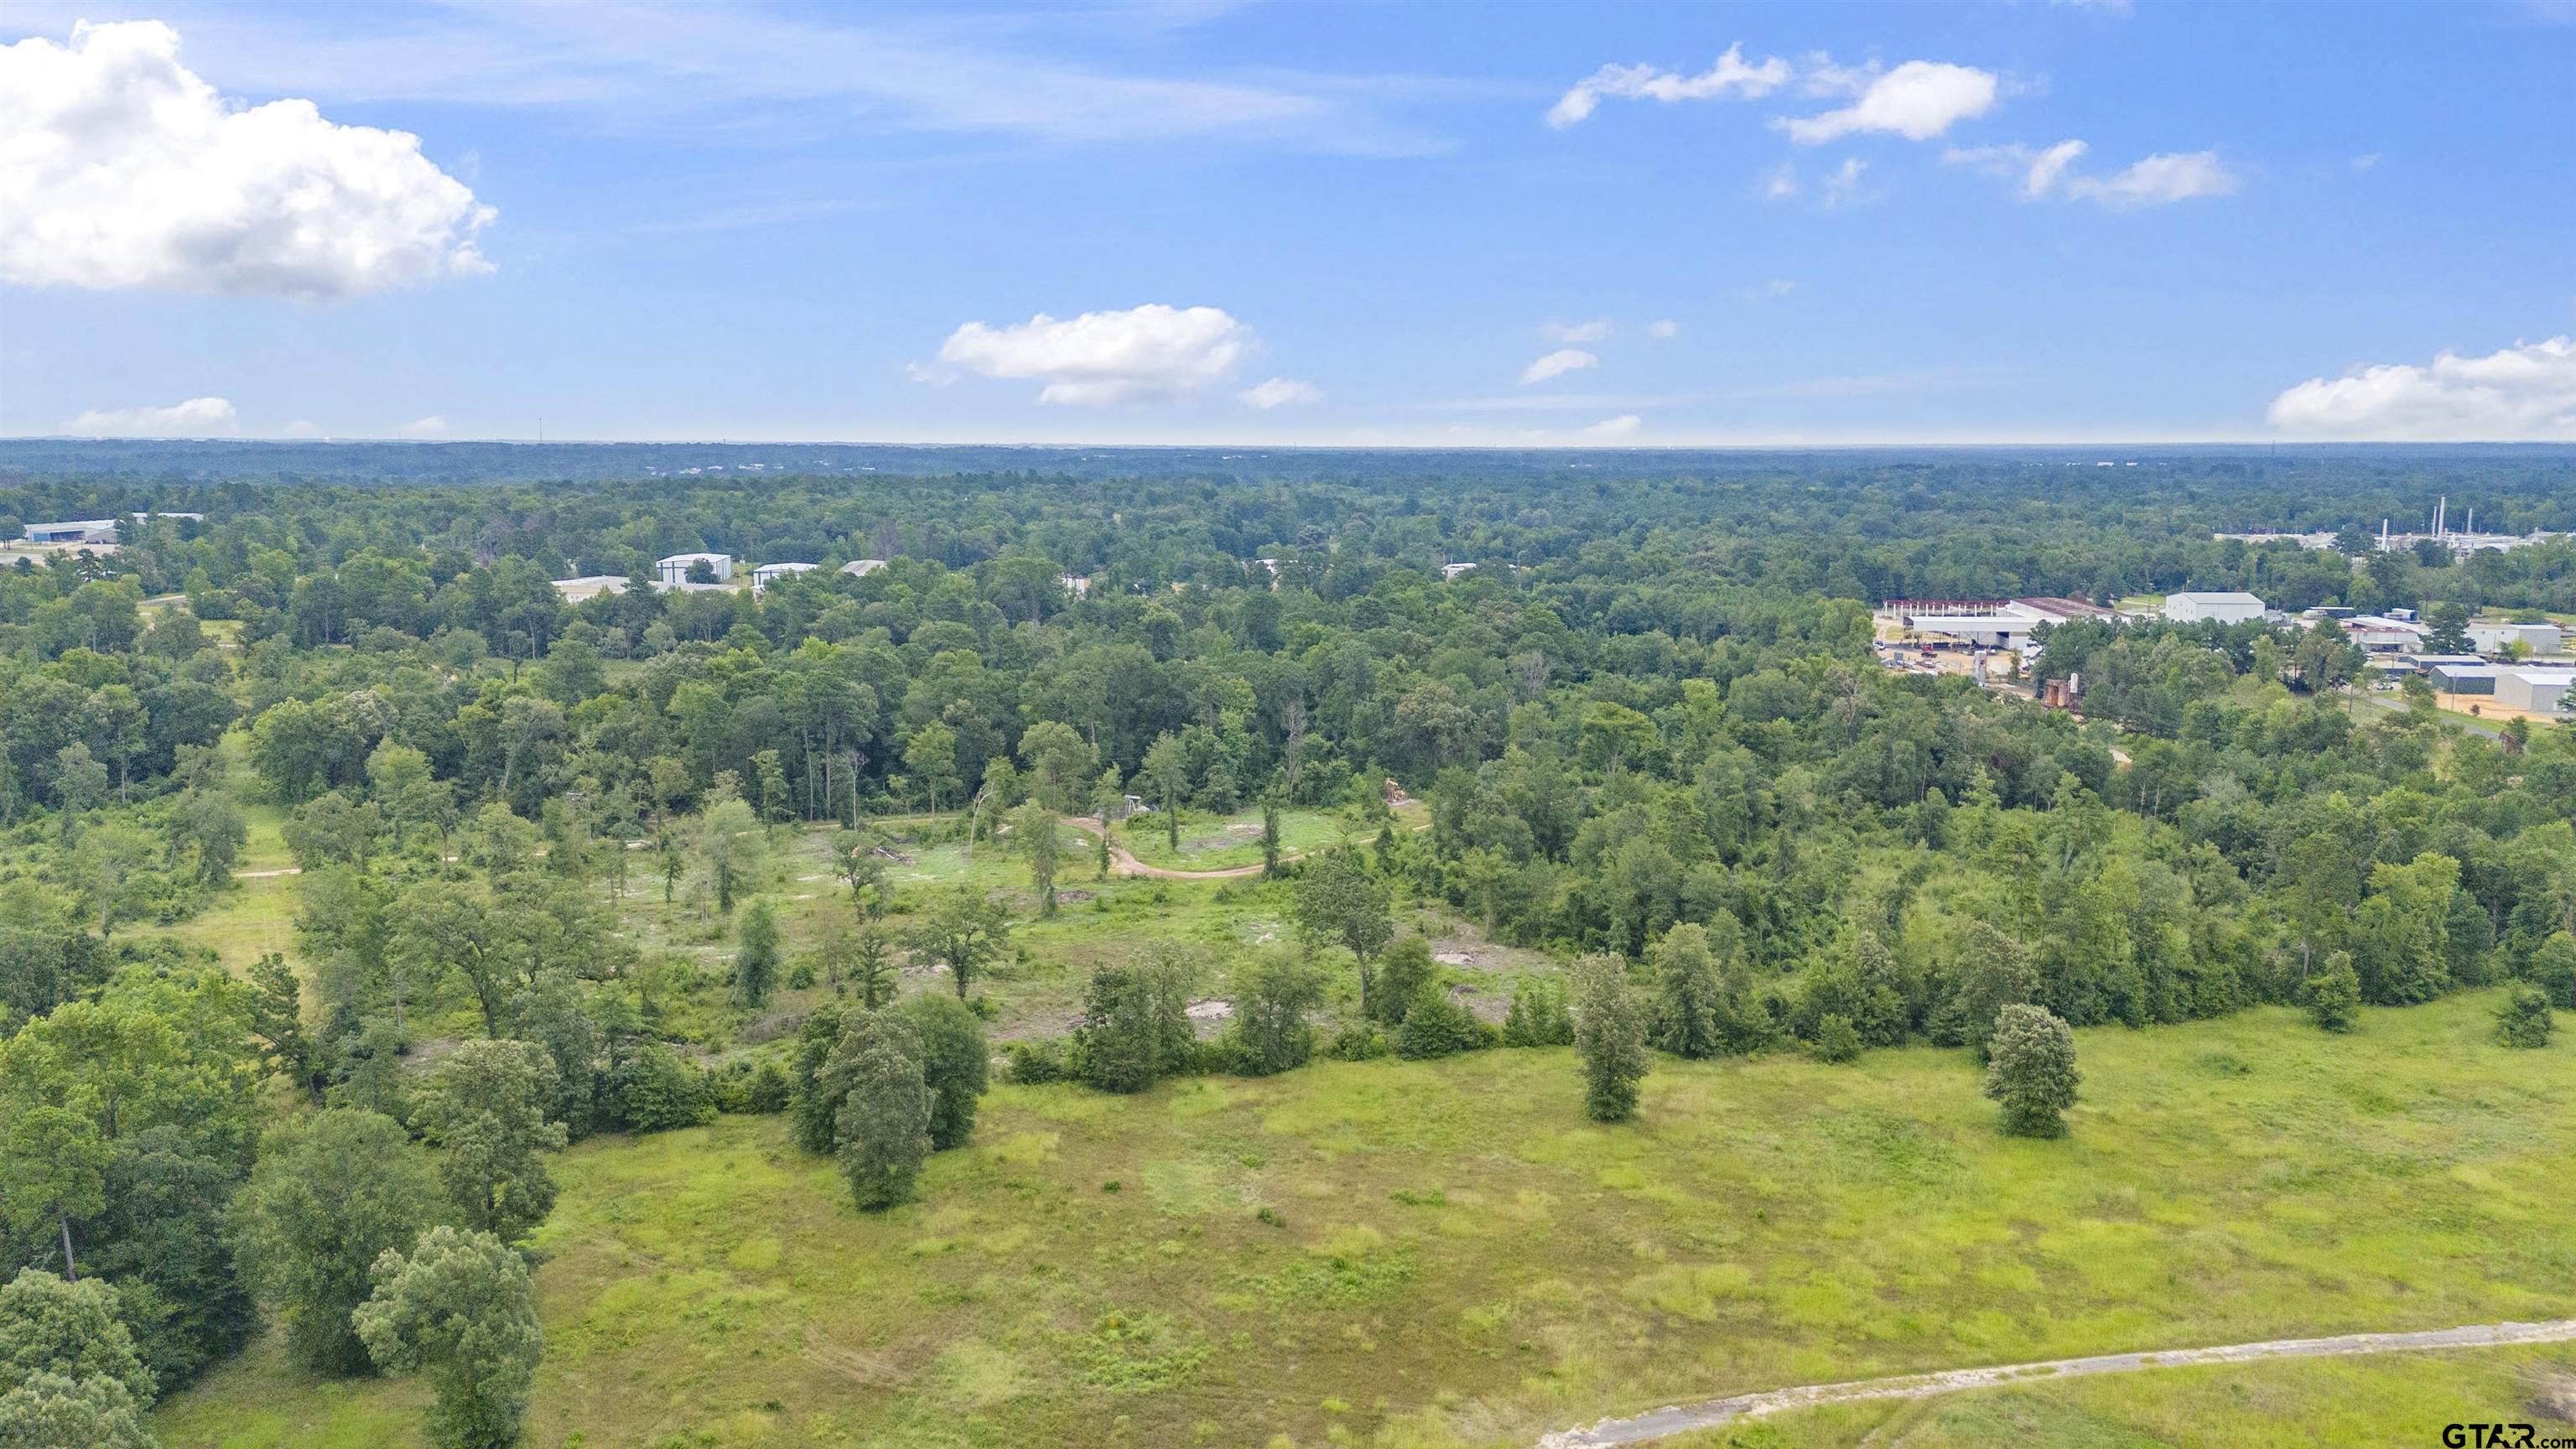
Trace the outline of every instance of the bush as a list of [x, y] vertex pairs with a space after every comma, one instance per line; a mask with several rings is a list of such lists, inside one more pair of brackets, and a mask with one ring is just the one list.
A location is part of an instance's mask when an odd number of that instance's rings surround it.
[[1423, 981], [1406, 1007], [1396, 1041], [1396, 1054], [1408, 1060], [1437, 1059], [1480, 1048], [1484, 1042], [1472, 1014], [1435, 982]]
[[717, 1106], [704, 1073], [680, 1059], [661, 1043], [643, 1043], [630, 1051], [611, 1074], [606, 1087], [609, 1113], [626, 1130], [643, 1133], [700, 1125], [715, 1117]]
[[1537, 1047], [1571, 1045], [1574, 1039], [1574, 1025], [1562, 984], [1546, 979], [1525, 980], [1515, 991], [1499, 1035], [1501, 1045], [1516, 1047]]
[[1372, 1026], [1356, 1023], [1344, 1027], [1334, 1038], [1328, 1052], [1335, 1059], [1345, 1061], [1363, 1061], [1386, 1057], [1391, 1049], [1383, 1036]]
[[1006, 1077], [1011, 1082], [1027, 1085], [1064, 1081], [1071, 1075], [1066, 1042], [1061, 1039], [1040, 1039], [1007, 1044], [1004, 1052]]
[[2539, 1049], [2548, 1045], [2554, 1030], [2554, 1021], [2549, 998], [2541, 989], [2527, 982], [2510, 988], [2503, 1003], [2495, 1012], [2495, 1037], [2499, 1044], [2516, 1049]]
[[791, 1083], [786, 1073], [774, 1060], [763, 1060], [750, 1074], [744, 1090], [744, 1112], [760, 1115], [776, 1114], [785, 1111], [791, 1095]]
[[1839, 1014], [1830, 1013], [1818, 1018], [1812, 1052], [1818, 1061], [1839, 1064], [1856, 1060], [1861, 1053], [1863, 1044], [1856, 1028], [1849, 1018]]
[[2322, 971], [2306, 979], [2302, 986], [2302, 994], [2312, 1022], [2323, 1030], [2340, 1033], [2353, 1030], [2361, 997], [2360, 981], [2348, 953], [2339, 951], [2328, 954]]

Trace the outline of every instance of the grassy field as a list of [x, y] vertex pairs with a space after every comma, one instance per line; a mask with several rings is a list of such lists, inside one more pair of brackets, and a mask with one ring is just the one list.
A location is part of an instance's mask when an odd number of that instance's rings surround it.
[[[1180, 850], [1172, 850], [1162, 816], [1139, 814], [1115, 828], [1116, 841], [1144, 864], [1181, 870], [1221, 870], [1261, 864], [1263, 857], [1260, 837], [1261, 813], [1258, 807], [1226, 817], [1185, 812], [1180, 827]], [[1281, 818], [1283, 852], [1294, 853], [1322, 848], [1348, 839], [1363, 840], [1374, 837], [1375, 829], [1363, 831], [1349, 815], [1306, 810], [1283, 810]]]
[[[935, 1158], [918, 1204], [875, 1218], [848, 1209], [829, 1163], [794, 1151], [779, 1119], [725, 1118], [707, 1128], [569, 1151], [537, 1281], [550, 1342], [529, 1425], [536, 1446], [1030, 1445], [1508, 1444], [1609, 1414], [1751, 1388], [2118, 1350], [2565, 1315], [2576, 1296], [2576, 1041], [2528, 1054], [2491, 1047], [2484, 995], [2366, 1016], [2357, 1035], [2328, 1038], [2283, 1009], [2160, 1031], [2080, 1033], [2086, 1092], [2065, 1142], [2004, 1140], [1963, 1056], [1924, 1048], [1873, 1053], [1845, 1068], [1786, 1058], [1657, 1066], [1636, 1124], [1587, 1124], [1570, 1052], [1502, 1051], [1439, 1063], [1328, 1063], [1267, 1081], [1193, 1080], [1123, 1099], [1066, 1087], [996, 1089], [974, 1146]], [[2188, 1393], [2149, 1377], [2018, 1389], [1981, 1398], [1762, 1426], [1840, 1445], [1903, 1413], [1906, 1444], [2415, 1443], [2457, 1367], [2409, 1360], [2187, 1371]], [[171, 1445], [233, 1448], [418, 1443], [413, 1384], [315, 1385], [263, 1348], [165, 1405], [155, 1423]], [[2273, 1437], [2235, 1436], [2230, 1416], [2252, 1414]]]

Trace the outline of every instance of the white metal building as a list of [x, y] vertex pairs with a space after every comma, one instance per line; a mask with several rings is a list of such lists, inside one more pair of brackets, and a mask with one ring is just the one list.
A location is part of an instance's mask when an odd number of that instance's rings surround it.
[[708, 564], [716, 581], [730, 580], [733, 573], [733, 559], [727, 554], [708, 552], [678, 554], [660, 559], [657, 563], [657, 580], [666, 587], [676, 587], [686, 582], [693, 565], [702, 562]]
[[813, 571], [820, 566], [809, 562], [782, 562], [756, 566], [751, 575], [754, 592], [760, 592], [780, 578], [793, 574]]
[[2206, 622], [2237, 623], [2261, 618], [2267, 609], [2264, 601], [2254, 594], [2240, 591], [2185, 591], [2168, 594], [2162, 607], [2163, 617], [2172, 622]]
[[2495, 681], [2495, 694], [2498, 705], [2539, 714], [2564, 716], [2569, 712], [2568, 695], [2571, 683], [2576, 683], [2576, 670], [2519, 668], [2499, 671]]
[[2533, 655], [2556, 655], [2564, 646], [2564, 633], [2559, 626], [2549, 623], [2527, 624], [2481, 621], [2472, 623], [2465, 629], [2473, 647], [2481, 653], [2493, 654], [2502, 653], [2509, 644], [2517, 641], [2527, 644]]
[[841, 566], [839, 573], [849, 576], [862, 578], [886, 566], [886, 561], [881, 559], [856, 559], [847, 562]]

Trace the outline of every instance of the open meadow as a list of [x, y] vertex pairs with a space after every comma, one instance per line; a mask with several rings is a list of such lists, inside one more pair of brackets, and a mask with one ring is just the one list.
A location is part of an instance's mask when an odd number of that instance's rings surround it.
[[[726, 1117], [705, 1128], [579, 1144], [558, 1161], [562, 1201], [539, 1235], [538, 1299], [548, 1338], [528, 1425], [537, 1446], [1513, 1444], [1606, 1415], [1756, 1388], [2075, 1354], [2563, 1316], [2576, 1290], [2576, 1048], [2506, 1053], [2488, 1043], [2490, 992], [2365, 1016], [2356, 1034], [2325, 1036], [2277, 1007], [2180, 1027], [2080, 1032], [2085, 1095], [2062, 1142], [2003, 1138], [1962, 1052], [1884, 1050], [1837, 1068], [1790, 1055], [1656, 1066], [1635, 1123], [1586, 1122], [1571, 1051], [1499, 1049], [1436, 1063], [1324, 1063], [1266, 1080], [1190, 1079], [1124, 1098], [1066, 1085], [995, 1088], [971, 1148], [933, 1157], [916, 1203], [872, 1217], [853, 1212], [830, 1162], [794, 1149], [782, 1118]], [[2461, 1403], [2460, 1383], [2508, 1384], [2565, 1349], [2195, 1370], [1802, 1415], [1733, 1431], [1745, 1444], [1846, 1444], [1894, 1422], [1908, 1444], [2330, 1443], [2332, 1424], [2402, 1425]], [[155, 1423], [169, 1444], [224, 1449], [419, 1443], [417, 1383], [312, 1381], [267, 1343], [166, 1403]]]

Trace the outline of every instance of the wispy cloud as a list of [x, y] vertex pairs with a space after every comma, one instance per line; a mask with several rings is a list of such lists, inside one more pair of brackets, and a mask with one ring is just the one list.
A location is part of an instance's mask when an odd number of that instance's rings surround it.
[[236, 407], [226, 398], [209, 396], [190, 399], [173, 405], [86, 410], [65, 424], [64, 432], [83, 436], [163, 438], [204, 437], [230, 434], [237, 430]]
[[1597, 368], [1600, 359], [1591, 352], [1574, 348], [1563, 348], [1546, 354], [1532, 361], [1520, 376], [1524, 386], [1548, 381], [1573, 371]]
[[1562, 129], [1590, 118], [1603, 98], [1644, 99], [1665, 103], [1732, 98], [1760, 98], [1788, 83], [1792, 73], [1788, 62], [1771, 56], [1756, 64], [1744, 61], [1740, 44], [1731, 45], [1704, 73], [1690, 75], [1642, 64], [1606, 64], [1567, 90], [1545, 116], [1549, 125]]
[[1605, 340], [1612, 334], [1612, 323], [1606, 317], [1578, 323], [1549, 323], [1541, 326], [1540, 335], [1547, 340], [1565, 344], [1594, 344]]
[[[232, 88], [356, 101], [412, 100], [562, 110], [616, 131], [659, 132], [685, 128], [696, 141], [871, 131], [1001, 135], [1049, 142], [1100, 143], [1149, 140], [1249, 141], [1356, 154], [1417, 155], [1449, 149], [1447, 138], [1398, 113], [1409, 100], [1456, 84], [1422, 77], [1320, 74], [1277, 69], [1158, 74], [1135, 62], [1138, 41], [1214, 13], [1216, 6], [1148, 6], [1167, 23], [1138, 27], [1131, 16], [1076, 10], [1008, 19], [956, 14], [897, 20], [854, 9], [795, 10], [764, 0], [714, 5], [665, 5], [643, 0], [449, 0], [412, 18], [371, 7], [291, 7], [278, 14], [209, 6], [186, 21], [194, 55]], [[169, 0], [170, 19], [193, 11], [192, 0]], [[1068, 58], [1094, 47], [1115, 61]]]

